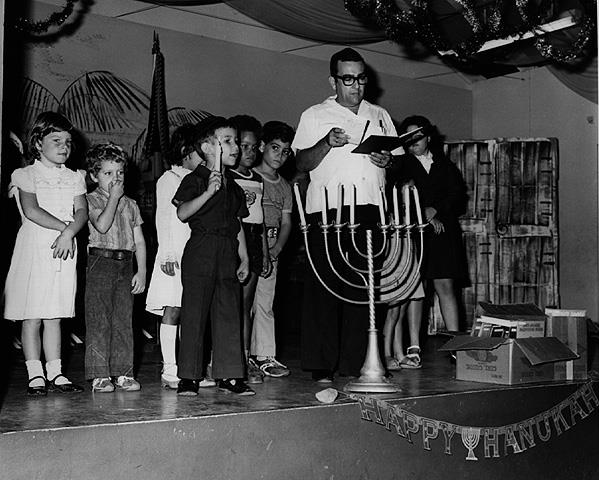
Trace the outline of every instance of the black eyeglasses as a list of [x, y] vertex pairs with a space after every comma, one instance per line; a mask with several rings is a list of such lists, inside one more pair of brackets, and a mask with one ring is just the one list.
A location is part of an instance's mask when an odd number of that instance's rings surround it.
[[334, 78], [341, 80], [345, 86], [351, 86], [357, 81], [359, 85], [363, 85], [367, 84], [368, 80], [368, 76], [364, 73], [356, 76], [352, 75], [335, 75]]

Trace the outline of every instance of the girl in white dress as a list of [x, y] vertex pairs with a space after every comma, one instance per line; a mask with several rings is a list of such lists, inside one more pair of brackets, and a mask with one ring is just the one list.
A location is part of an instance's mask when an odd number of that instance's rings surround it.
[[172, 204], [172, 200], [183, 178], [203, 161], [195, 149], [194, 142], [196, 128], [189, 123], [177, 128], [173, 133], [169, 155], [170, 170], [166, 171], [157, 181], [156, 190], [156, 225], [158, 240], [158, 248], [146, 301], [146, 311], [162, 316], [160, 328], [160, 342], [163, 361], [161, 380], [163, 387], [176, 389], [179, 381], [176, 360], [176, 344], [182, 293], [180, 264], [183, 251], [190, 234], [189, 225], [178, 220], [176, 207]]
[[[65, 164], [71, 152], [71, 132], [74, 128], [68, 120], [58, 113], [44, 112], [37, 117], [29, 136], [29, 155], [34, 160], [34, 164], [16, 170], [12, 173], [9, 194], [16, 198], [22, 221], [16, 240], [10, 267], [5, 283], [5, 319], [22, 322], [22, 343], [29, 379], [27, 394], [35, 396], [46, 395], [48, 390], [63, 392], [81, 392], [83, 388], [70, 382], [62, 373], [60, 319], [75, 316], [76, 270], [77, 249], [75, 235], [87, 222], [86, 184], [82, 174], [66, 168]], [[46, 375], [41, 364], [42, 344], [46, 365]]]

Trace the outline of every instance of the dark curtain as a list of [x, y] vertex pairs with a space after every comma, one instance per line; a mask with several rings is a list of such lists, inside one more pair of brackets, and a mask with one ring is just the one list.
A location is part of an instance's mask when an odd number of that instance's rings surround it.
[[[205, 0], [162, 0], [158, 1], [144, 0], [148, 3], [176, 6], [203, 5], [225, 3], [245, 15], [275, 29], [294, 36], [306, 38], [317, 42], [343, 44], [363, 44], [385, 40], [385, 34], [375, 26], [355, 17], [345, 10], [343, 0], [228, 0], [223, 1]], [[555, 65], [549, 65], [549, 69], [564, 85], [597, 104], [597, 62], [596, 57], [584, 68], [580, 68], [576, 71]], [[522, 49], [508, 64], [515, 65], [549, 64], [535, 51]], [[561, 32], [552, 35], [558, 45], [560, 36], [572, 36], [569, 32]], [[455, 31], [451, 35], [458, 35]]]

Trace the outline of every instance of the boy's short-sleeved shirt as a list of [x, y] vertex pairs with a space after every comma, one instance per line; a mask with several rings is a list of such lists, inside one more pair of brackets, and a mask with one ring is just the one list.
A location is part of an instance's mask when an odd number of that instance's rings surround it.
[[[135, 201], [126, 196], [122, 196], [119, 202], [112, 225], [106, 233], [102, 234], [94, 227], [91, 221], [88, 222], [89, 228], [89, 247], [105, 248], [107, 249], [136, 251], [133, 229], [143, 224], [139, 208]], [[87, 194], [87, 198], [90, 218], [99, 216], [106, 206], [109, 198], [108, 194], [99, 188], [97, 188], [92, 192]]]
[[243, 189], [246, 199], [246, 203], [249, 213], [248, 217], [244, 218], [245, 223], [257, 224], [262, 225], [264, 220], [263, 215], [262, 201], [263, 195], [263, 183], [262, 178], [259, 174], [252, 170], [250, 170], [250, 174], [247, 176], [235, 170], [228, 170], [239, 186]]
[[[245, 193], [234, 180], [228, 170], [225, 170], [225, 180], [218, 191], [195, 213], [189, 217], [188, 221], [192, 234], [208, 232], [234, 236], [238, 233], [240, 228], [239, 219], [247, 217], [249, 213], [246, 204]], [[177, 207], [183, 203], [193, 200], [207, 190], [208, 182], [211, 171], [201, 164], [183, 179], [172, 201]]]
[[263, 204], [264, 216], [264, 220], [266, 227], [280, 227], [283, 213], [291, 213], [293, 203], [291, 186], [284, 178], [279, 175], [278, 180], [274, 181], [270, 180], [258, 172], [262, 177], [264, 184]]

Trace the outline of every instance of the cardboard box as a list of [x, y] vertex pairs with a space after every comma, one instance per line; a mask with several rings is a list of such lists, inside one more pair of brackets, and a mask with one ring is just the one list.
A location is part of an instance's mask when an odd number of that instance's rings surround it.
[[[486, 302], [479, 302], [476, 313], [477, 317], [473, 331], [473, 335], [483, 336], [501, 336], [513, 338], [545, 337], [545, 330], [546, 316], [535, 304], [505, 304], [499, 305]], [[490, 329], [484, 330], [490, 325], [491, 335], [486, 335], [486, 332]], [[501, 328], [494, 327], [503, 327], [503, 335], [501, 335]], [[499, 330], [499, 334], [494, 334], [495, 330]], [[477, 328], [480, 320], [481, 329]]]
[[563, 343], [555, 337], [531, 338], [515, 339], [490, 337], [457, 336], [445, 344], [440, 351], [456, 351], [457, 360], [456, 365], [456, 379], [462, 380], [510, 385], [528, 383], [551, 381], [556, 380], [556, 365], [579, 357]]
[[586, 310], [576, 310], [556, 309], [546, 308], [544, 312], [548, 315], [547, 322], [547, 335], [555, 337], [568, 346], [571, 350], [579, 355], [578, 359], [560, 363], [555, 365], [556, 373], [556, 379], [572, 380], [587, 379], [587, 368], [588, 364], [587, 347], [587, 319]]

